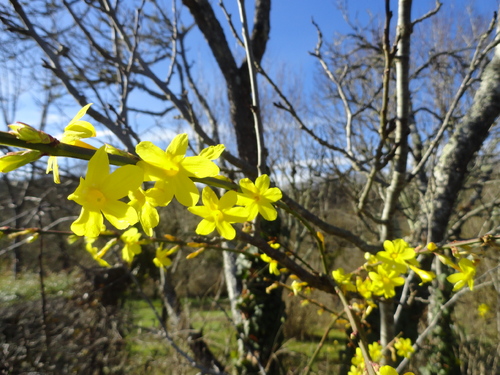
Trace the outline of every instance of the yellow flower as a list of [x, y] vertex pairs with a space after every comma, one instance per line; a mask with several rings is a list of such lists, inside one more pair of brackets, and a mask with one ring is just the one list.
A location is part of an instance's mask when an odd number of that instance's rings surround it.
[[[60, 141], [62, 143], [73, 145], [90, 149], [97, 149], [79, 139], [85, 138], [96, 137], [96, 131], [92, 124], [86, 121], [80, 120], [86, 113], [88, 109], [92, 104], [92, 102], [83, 107], [77, 114], [68, 124], [64, 130], [63, 134]], [[60, 183], [59, 169], [58, 168], [57, 157], [53, 156], [49, 156], [46, 173], [53, 171], [55, 183]]]
[[348, 375], [363, 375], [364, 372], [363, 369], [361, 369], [354, 365], [352, 365], [349, 372], [348, 371]]
[[372, 298], [371, 284], [372, 284], [370, 279], [368, 278], [367, 278], [363, 281], [361, 277], [357, 277], [356, 280], [356, 287], [357, 291], [363, 298], [367, 299], [367, 300]]
[[278, 187], [269, 188], [270, 184], [269, 176], [265, 174], [257, 178], [254, 184], [250, 179], [246, 178], [241, 179], [239, 183], [242, 193], [238, 193], [238, 199], [237, 204], [247, 207], [249, 213], [248, 220], [250, 221], [254, 219], [259, 212], [263, 216], [265, 220], [272, 221], [277, 218], [277, 211], [271, 203], [274, 203], [282, 198], [282, 193]]
[[73, 200], [82, 206], [81, 214], [71, 226], [71, 230], [78, 236], [98, 237], [103, 225], [103, 214], [110, 223], [118, 229], [125, 229], [138, 221], [137, 213], [132, 207], [119, 200], [127, 195], [129, 191], [137, 190], [142, 182], [143, 174], [141, 169], [130, 164], [116, 169], [113, 173], [109, 174], [109, 160], [103, 146], [94, 155], [89, 162], [86, 177], [80, 179], [80, 183], [75, 192], [68, 196], [68, 200]]
[[38, 160], [43, 154], [39, 151], [31, 150], [26, 151], [10, 152], [5, 155], [0, 156], [0, 172], [6, 173], [12, 171], [29, 163]]
[[489, 305], [483, 303], [479, 305], [477, 310], [480, 317], [485, 317], [488, 313], [490, 310], [490, 309]]
[[468, 258], [463, 258], [458, 262], [458, 267], [460, 272], [453, 274], [447, 277], [447, 280], [451, 283], [455, 284], [453, 290], [454, 291], [460, 290], [462, 288], [467, 284], [472, 292], [474, 284], [474, 277], [476, 273], [476, 268], [472, 262]]
[[397, 239], [393, 241], [386, 240], [383, 244], [385, 251], [378, 252], [376, 256], [378, 260], [392, 267], [397, 271], [401, 273], [406, 272], [407, 268], [407, 261], [414, 259], [416, 255], [414, 249], [409, 247], [409, 246], [403, 239]]
[[278, 262], [267, 255], [265, 254], [261, 254], [261, 258], [264, 262], [269, 263], [269, 273], [272, 274], [276, 275], [280, 275], [280, 272], [278, 268]]
[[302, 291], [303, 287], [307, 286], [307, 282], [300, 282], [296, 280], [294, 280], [291, 285], [292, 290], [295, 296], [299, 295], [297, 294]]
[[421, 278], [422, 282], [419, 284], [420, 286], [424, 284], [424, 283], [431, 282], [436, 276], [434, 272], [430, 271], [426, 271], [418, 268], [412, 265], [409, 265], [410, 268]]
[[356, 291], [356, 287], [354, 285], [351, 280], [352, 276], [352, 274], [351, 273], [345, 274], [345, 272], [343, 268], [339, 268], [339, 269], [332, 271], [332, 276], [339, 286], [341, 286], [344, 290], [351, 291]]
[[[380, 367], [378, 374], [381, 375], [398, 375], [397, 370], [392, 367], [387, 365]], [[414, 375], [414, 373], [410, 372], [408, 372], [403, 375]]]
[[411, 339], [407, 338], [408, 339], [401, 338], [397, 338], [395, 342], [394, 347], [397, 351], [398, 355], [406, 358], [410, 358], [412, 354], [415, 350], [412, 345]]
[[385, 298], [391, 298], [395, 296], [395, 292], [394, 288], [404, 284], [404, 278], [397, 276], [399, 275], [397, 271], [393, 269], [387, 270], [381, 265], [379, 265], [376, 272], [369, 272], [369, 276], [372, 281], [372, 292], [377, 295], [381, 295], [383, 294]]
[[154, 264], [159, 268], [164, 268], [169, 267], [172, 263], [171, 259], [168, 257], [173, 254], [177, 251], [179, 250], [179, 246], [175, 246], [171, 249], [163, 249], [163, 244], [156, 249], [156, 256], [153, 260]]
[[133, 227], [124, 232], [119, 238], [124, 242], [124, 246], [122, 250], [122, 257], [126, 262], [131, 263], [135, 255], [140, 254], [142, 251], [140, 240], [141, 234], [139, 233], [137, 228]]
[[180, 134], [173, 139], [165, 152], [150, 142], [140, 142], [136, 147], [136, 152], [143, 159], [136, 164], [144, 170], [144, 177], [145, 181], [158, 181], [154, 187], [163, 190], [162, 202], [157, 205], [167, 205], [175, 196], [180, 203], [185, 206], [193, 206], [199, 201], [199, 192], [194, 183], [189, 177], [194, 177], [201, 178], [215, 176], [219, 173], [219, 167], [207, 157], [199, 156], [185, 157], [188, 145], [188, 138], [187, 134]]
[[136, 211], [138, 215], [139, 220], [144, 231], [148, 236], [153, 237], [153, 230], [159, 223], [159, 215], [151, 199], [145, 195], [145, 193], [143, 189], [139, 187], [137, 190], [129, 192], [128, 196], [130, 200], [129, 205], [133, 207]]
[[351, 360], [351, 363], [359, 368], [363, 368], [364, 366], [364, 359], [362, 353], [361, 348], [357, 347], [354, 355]]
[[102, 259], [103, 257], [111, 247], [115, 244], [116, 244], [117, 240], [118, 239], [114, 238], [107, 242], [104, 247], [100, 250], [98, 250], [98, 248], [93, 246], [93, 244], [97, 238], [93, 238], [87, 237], [85, 238], [86, 246], [86, 250], [92, 255], [93, 259], [97, 261], [101, 266], [106, 267], [111, 267], [111, 266], [106, 260]]
[[364, 257], [368, 265], [373, 265], [379, 262], [375, 255], [372, 254], [368, 252], [365, 252]]
[[216, 229], [221, 236], [229, 240], [235, 239], [236, 233], [235, 229], [231, 225], [231, 223], [241, 223], [245, 222], [248, 215], [247, 210], [242, 207], [232, 207], [235, 205], [237, 198], [236, 192], [232, 191], [228, 191], [222, 196], [220, 201], [211, 188], [207, 186], [203, 189], [202, 196], [203, 206], [199, 206], [187, 207], [190, 212], [203, 218], [196, 228], [196, 233], [200, 235], [207, 235], [211, 233]]
[[368, 345], [368, 349], [370, 357], [371, 357], [372, 361], [377, 362], [379, 362], [382, 358], [382, 352], [383, 348], [381, 344], [377, 342], [373, 342], [373, 343]]

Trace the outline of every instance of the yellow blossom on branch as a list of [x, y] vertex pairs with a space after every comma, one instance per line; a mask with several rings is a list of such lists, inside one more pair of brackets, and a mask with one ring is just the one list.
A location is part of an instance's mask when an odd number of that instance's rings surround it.
[[129, 192], [128, 196], [130, 200], [129, 205], [133, 207], [137, 211], [138, 218], [144, 231], [148, 236], [153, 237], [153, 230], [159, 223], [159, 215], [154, 205], [153, 200], [146, 195], [143, 189], [139, 187], [137, 190]]
[[474, 277], [476, 273], [476, 268], [472, 262], [472, 261], [466, 258], [462, 258], [458, 264], [458, 268], [460, 272], [453, 274], [447, 277], [447, 280], [451, 283], [455, 284], [453, 290], [454, 291], [460, 290], [462, 288], [467, 284], [472, 292], [474, 285]]
[[397, 351], [397, 354], [402, 357], [409, 358], [410, 358], [412, 354], [415, 350], [412, 345], [411, 339], [407, 338], [397, 338], [395, 342], [394, 347]]
[[205, 178], [218, 175], [220, 168], [207, 157], [199, 156], [185, 157], [188, 145], [188, 137], [186, 133], [175, 136], [165, 152], [152, 143], [147, 141], [139, 143], [136, 147], [136, 152], [143, 159], [136, 164], [143, 169], [145, 181], [157, 181], [158, 188], [162, 190], [161, 202], [157, 205], [166, 205], [175, 197], [184, 206], [193, 206], [199, 201], [199, 193], [195, 184], [189, 177]]
[[479, 316], [484, 318], [489, 312], [490, 310], [490, 306], [484, 303], [483, 303], [479, 305], [477, 309], [478, 313]]
[[[62, 136], [59, 142], [91, 149], [96, 149], [96, 148], [80, 140], [83, 138], [89, 138], [97, 136], [94, 126], [90, 123], [81, 119], [86, 113], [88, 109], [92, 104], [92, 102], [83, 107], [77, 114], [68, 124], [65, 128]], [[59, 169], [58, 168], [57, 157], [51, 155], [48, 160], [46, 173], [53, 171], [54, 179], [54, 183], [60, 183]]]
[[242, 193], [238, 193], [238, 199], [237, 204], [247, 207], [249, 213], [248, 220], [250, 221], [254, 219], [259, 213], [263, 216], [265, 220], [272, 221], [277, 218], [277, 213], [276, 209], [272, 204], [282, 198], [282, 193], [279, 188], [275, 187], [270, 188], [270, 178], [267, 174], [260, 176], [255, 180], [255, 184], [248, 178], [241, 179], [239, 183]]
[[109, 174], [109, 160], [103, 146], [96, 152], [89, 162], [86, 177], [80, 179], [80, 183], [75, 192], [69, 195], [67, 199], [75, 201], [83, 207], [79, 217], [71, 226], [71, 230], [78, 236], [97, 237], [103, 227], [103, 215], [116, 229], [125, 229], [139, 221], [135, 209], [119, 200], [128, 195], [129, 191], [137, 190], [142, 183], [143, 175], [141, 168], [131, 165], [122, 166]]
[[190, 212], [203, 218], [196, 228], [196, 233], [200, 235], [207, 235], [211, 233], [216, 229], [221, 236], [229, 240], [235, 239], [236, 232], [231, 223], [242, 223], [246, 221], [248, 214], [246, 209], [242, 207], [233, 207], [236, 203], [237, 197], [236, 192], [232, 191], [227, 192], [219, 199], [211, 188], [207, 186], [202, 190], [202, 196], [203, 206], [199, 206], [187, 207]]
[[[90, 253], [94, 260], [95, 260], [102, 266], [108, 268], [112, 266], [105, 260], [101, 258], [106, 254], [106, 252], [109, 250], [110, 246], [106, 246], [102, 249], [100, 251], [97, 247], [93, 246], [94, 241], [95, 243], [96, 238], [86, 238], [86, 247], [85, 245], [86, 250]], [[112, 239], [115, 241], [116, 243], [116, 239]]]
[[[393, 367], [386, 365], [381, 367], [380, 368], [378, 374], [379, 375], [398, 375], [397, 371]], [[411, 372], [407, 372], [403, 375], [413, 375], [415, 374]]]
[[358, 366], [354, 365], [352, 365], [349, 372], [348, 371], [348, 375], [363, 375], [364, 371], [363, 368], [359, 368]]
[[156, 256], [153, 260], [154, 264], [159, 268], [164, 268], [169, 267], [172, 263], [171, 259], [168, 257], [173, 254], [179, 250], [179, 245], [175, 246], [171, 249], [163, 249], [163, 244], [157, 248], [156, 251]]
[[369, 276], [372, 281], [372, 292], [376, 295], [384, 295], [385, 298], [391, 298], [395, 296], [395, 292], [394, 288], [404, 284], [404, 278], [400, 277], [398, 272], [394, 269], [386, 270], [382, 265], [378, 265], [377, 272], [369, 272]]
[[299, 292], [301, 292], [303, 288], [303, 287], [307, 286], [307, 282], [303, 282], [295, 280], [294, 280], [291, 285], [292, 290], [295, 296], [297, 296]]
[[431, 282], [434, 278], [435, 280], [436, 276], [434, 272], [430, 271], [426, 271], [411, 265], [408, 266], [420, 277], [422, 281], [419, 285], [423, 285], [424, 283]]
[[383, 348], [381, 344], [377, 342], [373, 342], [373, 343], [368, 345], [368, 348], [369, 354], [371, 358], [374, 362], [379, 362], [382, 358], [382, 352]]
[[351, 273], [345, 274], [345, 272], [343, 268], [339, 268], [339, 269], [332, 271], [332, 276], [339, 286], [343, 289], [349, 291], [356, 291], [356, 289], [355, 285], [351, 282], [352, 275]]
[[408, 243], [401, 239], [397, 239], [393, 241], [386, 240], [383, 245], [385, 251], [378, 252], [376, 256], [378, 260], [392, 267], [397, 271], [401, 273], [406, 272], [407, 268], [407, 262], [415, 258], [415, 252], [413, 248], [409, 247]]
[[371, 280], [367, 277], [364, 281], [361, 277], [357, 277], [356, 280], [356, 289], [359, 294], [364, 298], [368, 300], [372, 298], [372, 293], [371, 289], [372, 287], [371, 283], [372, 284]]
[[281, 274], [278, 268], [278, 262], [267, 255], [265, 254], [261, 254], [261, 258], [264, 262], [269, 263], [269, 273], [272, 274], [276, 275], [276, 276]]
[[124, 242], [124, 246], [122, 250], [122, 257], [126, 262], [131, 263], [136, 254], [140, 254], [142, 251], [140, 239], [142, 233], [139, 233], [137, 228], [133, 227], [124, 232], [120, 237], [120, 240]]

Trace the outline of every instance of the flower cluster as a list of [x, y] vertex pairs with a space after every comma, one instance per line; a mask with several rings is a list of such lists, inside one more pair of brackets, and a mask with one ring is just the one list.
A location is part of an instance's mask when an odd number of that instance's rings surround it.
[[[377, 374], [382, 375], [398, 375], [395, 369], [390, 366], [378, 366], [377, 364], [382, 360], [384, 349], [381, 344], [377, 342], [374, 342], [368, 345], [368, 353]], [[355, 354], [351, 360], [351, 368], [347, 375], [361, 375], [366, 373], [366, 368], [365, 361], [363, 357], [361, 349], [357, 347]], [[411, 340], [407, 339], [397, 338], [394, 344], [394, 347], [397, 351], [398, 356], [409, 358], [414, 351], [414, 349], [411, 344]], [[414, 375], [412, 372], [408, 372], [403, 375]]]
[[[56, 144], [61, 143], [97, 150], [88, 163], [86, 176], [80, 178], [80, 185], [67, 197], [82, 206], [78, 219], [72, 223], [71, 229], [76, 235], [94, 239], [106, 230], [104, 218], [115, 228], [122, 230], [139, 223], [147, 236], [152, 237], [159, 222], [157, 207], [167, 206], [174, 198], [191, 212], [203, 218], [195, 230], [198, 235], [208, 235], [216, 230], [224, 238], [230, 240], [235, 238], [236, 232], [232, 224], [254, 220], [259, 213], [267, 220], [276, 220], [277, 212], [273, 204], [283, 197], [279, 188], [270, 187], [270, 178], [266, 175], [259, 176], [254, 182], [244, 177], [234, 189], [226, 192], [219, 198], [212, 188], [205, 186], [201, 195], [203, 205], [197, 206], [201, 194], [193, 180], [219, 176], [220, 169], [214, 162], [224, 151], [225, 147], [221, 145], [207, 147], [197, 155], [187, 157], [188, 143], [188, 134], [180, 134], [175, 136], [165, 151], [148, 141], [139, 142], [135, 150], [140, 160], [134, 165], [124, 165], [111, 172], [108, 152], [125, 154], [107, 145], [98, 149], [80, 140], [95, 137], [96, 132], [92, 124], [82, 119], [92, 104], [88, 104], [81, 109], [65, 128], [60, 140], [23, 123], [10, 125], [12, 132], [17, 138], [30, 143]], [[38, 151], [24, 151], [0, 157], [0, 171], [7, 172], [40, 158], [43, 154]], [[120, 240], [125, 243], [122, 256], [125, 261], [131, 262], [134, 256], [140, 252], [140, 234], [135, 227], [121, 235]], [[100, 264], [107, 265], [102, 258], [108, 249], [99, 251], [93, 244], [94, 240], [87, 240], [87, 249]], [[53, 172], [55, 183], [61, 183], [56, 156], [49, 156], [47, 172]], [[167, 266], [167, 253], [160, 248], [155, 263], [160, 266]], [[152, 186], [147, 189], [143, 187], [143, 182], [153, 182]], [[122, 200], [127, 197], [128, 203]]]
[[342, 268], [332, 271], [332, 277], [341, 288], [345, 291], [356, 292], [370, 303], [374, 296], [380, 296], [387, 299], [396, 296], [395, 288], [404, 284], [405, 280], [402, 275], [406, 274], [409, 270], [413, 270], [421, 279], [423, 283], [432, 281], [436, 277], [434, 273], [422, 270], [416, 258], [415, 250], [408, 245], [403, 239], [397, 239], [393, 241], [384, 241], [384, 251], [380, 251], [374, 256], [370, 254], [366, 254], [367, 261], [362, 268], [357, 271], [356, 278], [353, 273], [346, 274]]
[[[106, 144], [98, 149], [81, 140], [97, 136], [92, 124], [82, 119], [90, 108], [90, 103], [81, 109], [65, 128], [60, 140], [23, 123], [9, 125], [12, 134], [26, 143], [36, 143], [57, 147], [60, 143], [90, 149], [93, 153], [85, 173], [75, 191], [67, 197], [82, 207], [79, 217], [70, 225], [76, 236], [85, 236], [85, 248], [102, 267], [111, 267], [104, 257], [113, 248], [121, 244], [121, 258], [129, 264], [142, 250], [142, 245], [153, 242], [154, 231], [161, 221], [157, 209], [168, 205], [175, 199], [191, 213], [202, 218], [195, 230], [197, 234], [205, 236], [217, 231], [220, 236], [228, 240], [236, 238], [235, 224], [246, 223], [242, 231], [252, 231], [252, 222], [259, 214], [267, 221], [275, 221], [278, 215], [275, 205], [282, 197], [282, 192], [276, 187], [272, 187], [269, 175], [261, 175], [253, 181], [245, 177], [236, 185], [219, 175], [220, 171], [215, 162], [224, 152], [225, 145], [208, 146], [197, 155], [188, 156], [188, 134], [176, 135], [165, 150], [148, 141], [140, 142], [135, 149], [138, 158]], [[403, 285], [407, 274], [414, 273], [420, 277], [421, 285], [432, 281], [436, 276], [433, 272], [422, 269], [416, 257], [418, 252], [402, 239], [383, 242], [383, 250], [375, 254], [365, 254], [366, 263], [350, 274], [341, 267], [331, 272], [340, 293], [348, 293], [359, 300], [348, 307], [365, 318], [375, 307], [376, 299], [390, 299], [396, 297], [396, 288]], [[415, 352], [411, 340], [397, 337], [384, 349], [377, 341], [368, 345], [368, 357], [364, 358], [360, 348], [356, 349], [349, 375], [366, 374], [365, 360], [370, 359], [377, 375], [397, 375], [395, 368], [377, 365], [390, 350], [394, 359], [398, 356], [408, 358]], [[472, 291], [476, 272], [475, 261], [468, 258], [469, 252], [453, 251], [458, 262], [438, 252], [435, 243], [429, 243], [425, 250], [435, 254], [440, 261], [457, 271], [446, 279], [454, 285], [453, 292], [468, 286]], [[0, 172], [8, 172], [34, 161], [45, 155], [42, 151], [29, 150], [10, 153], [0, 157]], [[157, 267], [164, 269], [172, 264], [171, 255], [178, 251], [179, 245], [167, 250], [160, 245], [153, 260]], [[278, 276], [285, 271], [276, 260], [266, 254], [259, 256], [267, 264], [269, 273]], [[293, 281], [289, 289], [297, 296], [310, 293], [311, 288], [292, 274]], [[52, 172], [56, 183], [61, 183], [56, 155], [62, 154], [55, 153], [48, 158], [47, 173]], [[131, 160], [111, 171], [109, 154], [121, 155]], [[102, 233], [113, 237], [100, 249], [94, 244]], [[486, 317], [490, 308], [485, 304], [480, 304], [477, 315]], [[125, 231], [119, 234], [107, 232], [105, 218], [114, 228]], [[226, 187], [223, 193], [213, 189], [209, 184]], [[268, 244], [276, 250], [281, 246], [274, 239]], [[195, 182], [201, 181], [207, 184], [200, 192]], [[140, 224], [147, 238], [143, 238], [135, 224]], [[324, 236], [318, 232], [317, 238], [324, 248]], [[206, 249], [202, 247], [189, 256], [194, 257]], [[275, 282], [268, 290], [279, 285]]]

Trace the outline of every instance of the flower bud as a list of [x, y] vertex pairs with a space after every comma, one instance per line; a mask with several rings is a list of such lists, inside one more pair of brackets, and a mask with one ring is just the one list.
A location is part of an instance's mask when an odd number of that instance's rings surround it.
[[0, 157], [0, 172], [6, 173], [12, 171], [29, 163], [38, 160], [42, 156], [42, 152], [34, 150], [24, 151], [12, 152]]
[[25, 141], [29, 143], [39, 143], [48, 144], [52, 143], [55, 139], [46, 133], [42, 131], [38, 130], [31, 126], [23, 123], [17, 122], [19, 123], [8, 125], [8, 127], [13, 130], [10, 133], [14, 134], [18, 139]]

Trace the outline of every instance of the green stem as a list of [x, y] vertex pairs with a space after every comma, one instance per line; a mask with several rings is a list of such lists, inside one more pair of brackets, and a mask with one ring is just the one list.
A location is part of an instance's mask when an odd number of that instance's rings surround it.
[[[62, 143], [54, 144], [32, 143], [18, 139], [15, 135], [7, 132], [0, 132], [0, 145], [11, 146], [27, 149], [42, 151], [45, 155], [74, 158], [84, 160], [89, 160], [94, 154], [96, 150]], [[120, 166], [130, 164], [136, 164], [139, 160], [139, 158], [131, 154], [127, 156], [108, 154], [111, 164]]]

